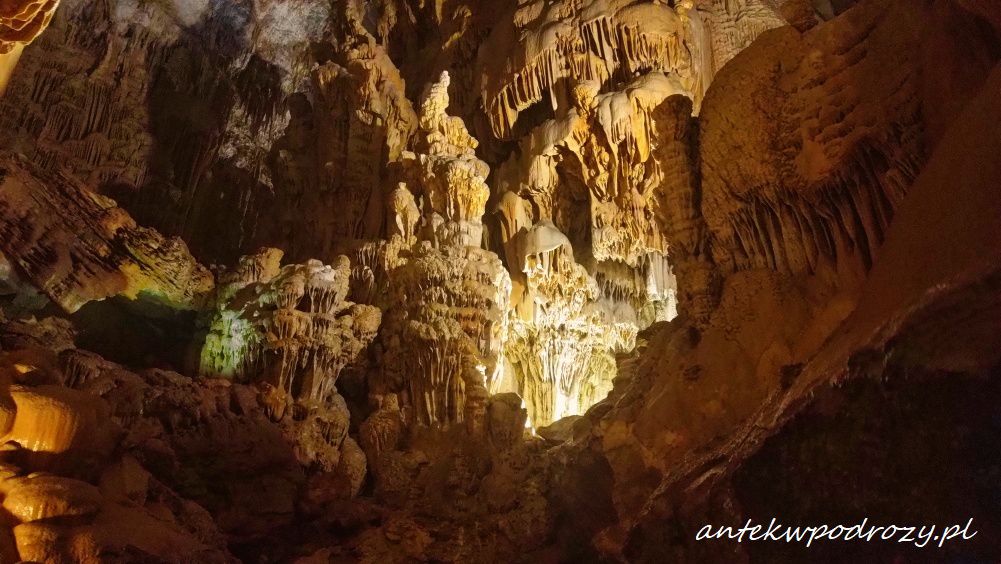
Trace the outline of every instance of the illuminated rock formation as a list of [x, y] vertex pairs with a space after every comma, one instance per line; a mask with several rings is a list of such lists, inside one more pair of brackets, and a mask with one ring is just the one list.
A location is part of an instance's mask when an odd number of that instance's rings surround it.
[[[598, 84], [586, 83], [574, 88], [575, 106], [561, 119], [547, 121], [531, 132], [520, 144], [520, 151], [497, 171], [497, 185], [504, 193], [499, 207], [504, 245], [532, 216], [554, 222], [573, 241], [578, 241], [578, 253], [600, 284], [601, 298], [630, 309], [635, 324], [670, 318], [676, 289], [666, 257], [670, 249], [671, 212], [664, 208], [665, 190], [674, 180], [667, 175], [677, 172], [661, 155], [665, 141], [657, 141], [658, 126], [654, 116], [671, 96], [685, 93], [677, 80], [657, 72], [646, 74], [620, 92], [598, 95]], [[662, 309], [661, 315], [642, 311]], [[645, 314], [645, 322], [637, 321]]]
[[[26, 474], [16, 466], [4, 465], [0, 473], [4, 478], [0, 483], [5, 508], [16, 524], [7, 533], [0, 555], [11, 561], [62, 562], [97, 562], [113, 557], [124, 558], [186, 558], [207, 562], [234, 562], [220, 544], [218, 531], [195, 529], [194, 521], [211, 522], [203, 510], [181, 509], [174, 513], [157, 499], [157, 485], [144, 486], [136, 493], [144, 499], [148, 495], [151, 501], [145, 506], [125, 497], [120, 497], [80, 480], [41, 473]], [[204, 541], [197, 536], [207, 534], [216, 536]]]
[[482, 74], [482, 97], [494, 134], [500, 138], [510, 138], [520, 113], [537, 103], [548, 103], [554, 111], [573, 102], [568, 81], [593, 81], [600, 84], [642, 71], [685, 72], [687, 92], [691, 92], [698, 76], [708, 71], [698, 67], [700, 61], [692, 59], [685, 45], [685, 25], [669, 5], [657, 2], [631, 5], [627, 2], [580, 3], [572, 2], [527, 2], [519, 6], [512, 18], [496, 28], [481, 50], [479, 64]]
[[494, 134], [503, 139], [511, 138], [520, 114], [535, 104], [546, 103], [554, 113], [573, 104], [573, 86], [582, 82], [622, 84], [626, 78], [642, 72], [657, 71], [678, 77], [681, 86], [698, 107], [713, 75], [725, 62], [763, 31], [785, 24], [776, 12], [760, 0], [714, 0], [696, 8], [691, 0], [675, 2], [676, 7], [658, 1], [639, 3], [625, 1], [581, 2], [563, 1], [551, 3], [540, 1], [521, 2], [513, 16], [495, 28], [481, 50], [478, 62], [484, 106]]
[[0, 53], [5, 54], [12, 52], [19, 45], [23, 47], [37, 37], [48, 25], [59, 2], [54, 0], [36, 2], [12, 1], [4, 2], [0, 16]]
[[[671, 225], [672, 212], [664, 208], [677, 168], [691, 166], [690, 161], [673, 159], [668, 147], [675, 139], [656, 140], [661, 129], [653, 115], [670, 124], [675, 118], [673, 96], [686, 94], [678, 79], [654, 71], [639, 78], [622, 91], [599, 95], [598, 83], [582, 83], [574, 89], [574, 105], [562, 119], [549, 120], [532, 131], [520, 144], [520, 150], [495, 175], [503, 194], [497, 206], [505, 257], [512, 272], [513, 304], [523, 323], [511, 333], [521, 369], [519, 381], [528, 399], [533, 424], [544, 425], [563, 416], [579, 414], [607, 393], [615, 373], [614, 353], [630, 350], [636, 330], [655, 321], [675, 317], [677, 286], [667, 256], [671, 247], [668, 239], [679, 226]], [[528, 390], [545, 381], [545, 391]], [[575, 264], [575, 251], [588, 268]], [[579, 249], [570, 242], [581, 241]]]
[[0, 6], [0, 96], [4, 93], [11, 75], [24, 47], [38, 36], [48, 25], [58, 4], [58, 0], [33, 1], [11, 0]]
[[[574, 105], [565, 118], [547, 121], [529, 134], [521, 143], [521, 151], [501, 169], [499, 185], [529, 200], [542, 218], [551, 219], [575, 235], [580, 221], [585, 220], [591, 241], [590, 253], [597, 261], [614, 260], [635, 266], [642, 256], [651, 251], [667, 252], [658, 190], [665, 179], [652, 153], [656, 125], [652, 117], [655, 108], [670, 96], [685, 94], [677, 80], [659, 73], [650, 73], [636, 80], [621, 92], [598, 94], [598, 83], [584, 83], [574, 89]], [[580, 204], [574, 202], [585, 190], [587, 202]]]
[[515, 249], [514, 255], [521, 270], [519, 276], [521, 293], [514, 294], [512, 307], [518, 314], [513, 318], [507, 346], [507, 354], [514, 370], [519, 393], [525, 400], [531, 423], [535, 426], [544, 426], [562, 417], [581, 413], [608, 393], [615, 374], [614, 353], [630, 350], [636, 330], [635, 323], [617, 323], [598, 301], [599, 294], [597, 284], [573, 258], [573, 250], [567, 238], [550, 223], [544, 220], [528, 229], [522, 229], [508, 244]]
[[[625, 3], [521, 3], [510, 22], [495, 29], [480, 54], [483, 102], [495, 136], [518, 139], [518, 148], [498, 170], [492, 183], [499, 202], [503, 245], [524, 225], [543, 220], [550, 220], [572, 241], [578, 260], [598, 283], [601, 298], [612, 318], [641, 327], [676, 315], [678, 287], [674, 279], [673, 257], [689, 277], [702, 277], [698, 282], [714, 282], [697, 232], [702, 218], [695, 213], [693, 144], [684, 110], [697, 113], [710, 82], [723, 65], [764, 31], [785, 24], [773, 4], [755, 0], [734, 1]], [[712, 298], [695, 293], [692, 310], [701, 312]], [[529, 122], [518, 123], [519, 115], [531, 109]], [[510, 192], [524, 202], [515, 205]], [[687, 108], [677, 100], [691, 99]], [[539, 111], [539, 105], [548, 105], [550, 111]], [[510, 53], [500, 58], [489, 53]]]
[[387, 237], [392, 238], [398, 236], [405, 242], [411, 243], [416, 234], [416, 228], [421, 218], [420, 211], [413, 194], [407, 187], [405, 183], [401, 183], [398, 187], [389, 194], [386, 204], [386, 214]]

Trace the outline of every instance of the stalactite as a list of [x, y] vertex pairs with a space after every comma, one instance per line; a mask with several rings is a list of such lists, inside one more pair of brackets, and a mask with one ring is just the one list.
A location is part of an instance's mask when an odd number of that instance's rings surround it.
[[[623, 82], [639, 73], [657, 71], [677, 76], [697, 110], [710, 80], [723, 63], [765, 30], [786, 24], [773, 9], [756, 0], [743, 0], [738, 8], [723, 7], [718, 0], [708, 7], [708, 17], [695, 10], [691, 1], [681, 2], [672, 7], [665, 3], [605, 2], [601, 11], [570, 1], [561, 2], [547, 11], [545, 19], [515, 18], [510, 27], [498, 27], [488, 42], [489, 50], [481, 52], [479, 64], [481, 75], [481, 92], [493, 134], [500, 139], [511, 139], [519, 113], [548, 98], [555, 112], [559, 104], [561, 84], [566, 81], [591, 81], [602, 85], [612, 81]], [[485, 53], [511, 53], [506, 59]], [[519, 44], [509, 44], [521, 37], [526, 37]], [[707, 31], [704, 19], [712, 23]]]
[[893, 214], [893, 210], [902, 197], [902, 187], [914, 182], [912, 175], [920, 158], [919, 148], [908, 145], [907, 138], [897, 138], [884, 147], [870, 142], [860, 145], [844, 166], [805, 197], [778, 190], [767, 191], [749, 200], [748, 206], [731, 216], [727, 230], [718, 234], [718, 244], [735, 250], [733, 269], [763, 267], [790, 272], [813, 271], [820, 261], [835, 262], [856, 257], [866, 269], [871, 266]]

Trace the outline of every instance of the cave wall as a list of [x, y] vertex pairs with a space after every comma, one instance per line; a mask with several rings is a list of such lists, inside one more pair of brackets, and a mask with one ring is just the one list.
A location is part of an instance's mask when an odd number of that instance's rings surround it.
[[[997, 355], [988, 351], [996, 330], [993, 267], [995, 221], [986, 219], [998, 205], [989, 187], [997, 175], [996, 159], [988, 155], [998, 140], [979, 120], [996, 112], [996, 54], [985, 64], [982, 53], [995, 53], [997, 34], [985, 22], [955, 3], [863, 2], [833, 21], [800, 34], [788, 27], [765, 33], [717, 76], [699, 114], [702, 231], [707, 250], [692, 262], [718, 279], [719, 285], [700, 284], [709, 307], [691, 312], [693, 317], [649, 333], [638, 358], [629, 363], [628, 380], [579, 432], [609, 460], [615, 485], [611, 489], [621, 522], [604, 530], [596, 543], [600, 550], [639, 562], [675, 558], [694, 561], [797, 561], [802, 552], [692, 542], [699, 526], [706, 523], [741, 523], [748, 514], [760, 515], [760, 505], [745, 511], [740, 498], [750, 487], [735, 493], [730, 478], [769, 435], [769, 448], [797, 450], [796, 438], [780, 438], [811, 424], [790, 417], [804, 408], [823, 410], [821, 397], [844, 394], [839, 386], [871, 386], [866, 382], [900, 378], [901, 388], [913, 385], [908, 374], [923, 374], [941, 387], [958, 372], [980, 385], [996, 369]], [[804, 432], [841, 454], [847, 452], [839, 422]], [[969, 101], [961, 110], [939, 104], [938, 92], [956, 90], [960, 83], [971, 88], [956, 98]], [[882, 409], [856, 396], [844, 409], [874, 419]], [[966, 58], [945, 58], [968, 41], [986, 41]], [[939, 460], [942, 473], [964, 472], [962, 460]], [[895, 430], [883, 429], [872, 440], [892, 443]], [[943, 32], [944, 22], [967, 29], [965, 35]], [[877, 503], [862, 492], [844, 502]], [[683, 260], [677, 264], [680, 288], [687, 286]], [[962, 434], [966, 424], [956, 423], [941, 432]], [[970, 77], [958, 82], [944, 78], [943, 65], [950, 65], [949, 76]], [[976, 312], [958, 304], [983, 299]], [[809, 514], [834, 519], [835, 508]], [[949, 332], [958, 336], [938, 342], [931, 336]], [[792, 120], [798, 103], [810, 113]], [[807, 49], [784, 64], [782, 54]], [[772, 47], [777, 50], [757, 64], [755, 58]], [[930, 54], [926, 45], [954, 45]], [[892, 557], [874, 547], [865, 555]], [[863, 120], [853, 127], [841, 127], [856, 118]]]

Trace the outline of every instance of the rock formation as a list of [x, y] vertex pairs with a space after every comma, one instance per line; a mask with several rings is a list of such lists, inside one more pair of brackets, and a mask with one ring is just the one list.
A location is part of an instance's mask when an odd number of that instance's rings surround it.
[[[563, 120], [549, 120], [527, 136], [520, 149], [497, 173], [499, 190], [503, 192], [498, 207], [502, 225], [501, 241], [505, 245], [519, 245], [510, 241], [524, 224], [530, 221], [548, 221], [580, 245], [577, 252], [599, 282], [602, 298], [633, 311], [629, 314], [638, 319], [646, 308], [655, 307], [670, 310], [674, 299], [672, 274], [667, 260], [669, 214], [662, 208], [665, 167], [651, 150], [657, 126], [652, 113], [671, 96], [684, 93], [678, 82], [658, 73], [646, 74], [621, 92], [599, 95], [597, 84], [581, 84], [574, 91], [576, 105]], [[518, 257], [509, 254], [509, 263]]]
[[[178, 495], [166, 482], [172, 480], [168, 467], [158, 476], [146, 469], [156, 464], [138, 462], [145, 457], [175, 456], [168, 446], [157, 438], [176, 431], [181, 418], [168, 418], [169, 386], [166, 381], [149, 380], [71, 348], [58, 357], [39, 349], [5, 350], [0, 366], [5, 403], [4, 444], [0, 486], [7, 515], [0, 543], [0, 553], [5, 561], [82, 562], [115, 559], [130, 561], [145, 558], [167, 558], [213, 562], [233, 562], [218, 526], [203, 507]], [[190, 394], [196, 387], [177, 391], [174, 397], [194, 407], [199, 400]], [[202, 412], [201, 417], [212, 418], [211, 410]], [[190, 380], [175, 374], [174, 379]]]
[[490, 169], [474, 154], [477, 142], [468, 132], [461, 119], [448, 115], [450, 75], [443, 73], [421, 99], [417, 130], [410, 146], [393, 165], [401, 182], [386, 198], [386, 243], [368, 243], [358, 254], [364, 269], [359, 277], [383, 291], [377, 292], [371, 286], [367, 294], [387, 312], [382, 342], [385, 353], [382, 374], [376, 385], [381, 393], [400, 394], [409, 420], [424, 425], [475, 424], [468, 416], [481, 409], [487, 390], [498, 391], [504, 376], [504, 346], [507, 339], [510, 279], [497, 255], [482, 248], [484, 237], [483, 218], [489, 191], [485, 181]]
[[173, 308], [198, 309], [213, 285], [210, 273], [193, 259], [183, 241], [178, 238], [167, 239], [154, 231], [140, 226], [110, 199], [94, 193], [72, 176], [44, 171], [17, 157], [6, 155], [0, 163], [0, 249], [19, 269], [22, 275], [66, 311], [72, 313], [88, 302], [118, 296], [163, 304]]
[[[386, 164], [400, 159], [417, 127], [417, 118], [412, 102], [405, 95], [405, 87], [399, 71], [362, 23], [362, 17], [352, 3], [340, 3], [337, 22], [338, 41], [329, 45], [333, 52], [327, 61], [311, 71], [311, 89], [289, 98], [289, 126], [271, 149], [270, 164], [278, 191], [275, 196], [277, 217], [273, 217], [261, 226], [266, 243], [278, 242], [297, 259], [330, 252], [332, 244], [339, 239], [378, 237], [382, 232], [385, 196], [393, 188]], [[339, 211], [303, 222], [301, 211], [303, 206]]]
[[501, 383], [504, 365], [504, 344], [507, 338], [507, 298], [510, 286], [507, 275], [496, 255], [474, 247], [450, 246], [436, 248], [425, 242], [411, 251], [404, 264], [388, 272], [391, 283], [386, 328], [383, 333], [384, 363], [381, 384], [389, 391], [402, 393], [414, 419], [426, 425], [465, 421], [469, 410], [474, 408], [469, 398], [474, 395], [485, 395], [487, 388], [496, 390]]
[[278, 249], [264, 249], [258, 254], [242, 258], [238, 269], [222, 274], [217, 292], [217, 310], [212, 316], [202, 355], [200, 374], [209, 377], [224, 377], [241, 381], [257, 379], [266, 380], [291, 397], [311, 402], [325, 402], [334, 393], [338, 376], [345, 366], [353, 361], [376, 336], [382, 314], [376, 307], [352, 304], [347, 299], [351, 269], [346, 257], [340, 257], [335, 266], [324, 265], [315, 260], [303, 265], [279, 266], [282, 254]]
[[38, 1], [30, 1], [12, 0], [4, 3], [0, 10], [0, 95], [4, 92], [11, 75], [24, 47], [38, 36], [48, 26], [58, 4], [58, 0]]
[[313, 477], [313, 486], [320, 482], [326, 491], [337, 490], [335, 496], [352, 497], [358, 493], [366, 470], [365, 459], [354, 439], [347, 436], [350, 414], [344, 399], [338, 392], [337, 381], [346, 367], [359, 361], [377, 334], [381, 320], [381, 311], [375, 307], [347, 302], [351, 269], [347, 257], [340, 256], [333, 267], [311, 259], [307, 264], [279, 266], [283, 253], [276, 249], [262, 249], [259, 253], [242, 258], [237, 269], [221, 273], [216, 295], [216, 309], [210, 314], [208, 332], [201, 353], [200, 374], [204, 377], [221, 377], [240, 382], [255, 382], [263, 387], [258, 396], [269, 419], [280, 424], [300, 463], [323, 472]]
[[508, 352], [516, 376], [518, 391], [525, 400], [533, 426], [545, 426], [563, 417], [581, 413], [608, 393], [615, 374], [614, 353], [631, 350], [636, 330], [635, 325], [614, 322], [597, 304], [598, 288], [582, 266], [575, 263], [569, 242], [550, 223], [543, 221], [520, 234], [515, 243], [523, 247], [522, 259], [525, 293], [521, 298], [525, 303], [512, 323]]
[[[943, 234], [917, 225], [950, 225], [963, 214], [945, 210], [943, 186], [935, 162], [949, 161], [970, 176], [955, 180], [969, 190], [963, 201], [994, 209], [979, 193], [993, 172], [965, 168], [954, 159], [981, 162], [993, 171], [996, 160], [953, 141], [935, 140], [940, 108], [926, 97], [952, 85], [932, 86], [940, 60], [932, 54], [914, 59], [908, 54], [945, 43], [937, 24], [943, 16], [958, 25], [981, 26], [954, 5], [914, 12], [912, 4], [866, 2], [803, 34], [788, 27], [765, 34], [718, 73], [699, 115], [700, 198], [693, 235], [704, 240], [677, 258], [678, 288], [702, 288], [699, 311], [649, 335], [638, 358], [620, 368], [620, 379], [628, 382], [574, 429], [577, 443], [601, 442], [615, 483], [609, 494], [619, 516], [628, 516], [602, 530], [596, 542], [600, 552], [636, 561], [657, 561], [681, 553], [697, 561], [724, 561], [735, 553], [754, 561], [793, 561], [816, 553], [835, 560], [845, 556], [834, 547], [811, 551], [694, 543], [694, 532], [704, 522], [742, 522], [767, 504], [745, 485], [748, 473], [756, 473], [756, 487], [775, 478], [743, 466], [746, 456], [763, 466], [761, 449], [804, 433], [821, 442], [834, 424], [821, 415], [833, 400], [860, 410], [842, 419], [861, 417], [863, 388], [873, 388], [872, 378], [893, 379], [919, 373], [930, 382], [946, 375], [938, 368], [945, 350], [917, 336], [937, 324], [922, 310], [938, 300], [925, 293], [900, 294], [931, 280], [912, 285], [879, 273], [908, 271], [903, 263], [928, 254], [922, 247]], [[990, 279], [982, 258], [997, 252], [993, 243], [976, 238], [990, 230], [971, 226], [954, 249], [977, 249], [963, 259], [928, 259], [923, 270], [932, 278], [958, 276], [945, 293], [977, 292], [961, 281]], [[990, 66], [975, 59], [962, 63], [976, 91], [991, 93]], [[992, 146], [997, 138], [951, 113], [952, 133]], [[994, 355], [969, 352], [958, 356], [975, 361], [970, 373], [997, 373]], [[864, 456], [841, 443], [853, 472], [873, 476]], [[953, 328], [978, 342], [994, 329], [962, 321]], [[786, 498], [784, 508], [810, 520], [834, 513], [810, 511]], [[983, 97], [966, 108], [970, 118], [998, 109]], [[865, 552], [883, 558], [913, 552], [883, 547]], [[862, 494], [846, 504], [879, 504], [878, 494]], [[812, 449], [810, 465], [828, 459]], [[684, 531], [672, 540], [663, 531], [677, 527]], [[992, 311], [997, 305], [989, 298], [978, 306]], [[977, 32], [970, 41], [996, 42]], [[704, 271], [721, 282], [707, 285]], [[939, 515], [944, 505], [922, 509]], [[904, 342], [920, 339], [919, 351]], [[887, 468], [881, 459], [871, 467]]]
[[[440, 562], [561, 561], [598, 562], [995, 561], [1001, 541], [997, 487], [1001, 296], [1000, 161], [1001, 7], [995, 0], [438, 0], [175, 2], [0, 1], [0, 506], [0, 562]], [[950, 522], [973, 517], [978, 535], [934, 550], [898, 543], [748, 543], [695, 540], [699, 528], [778, 520], [794, 524]]]

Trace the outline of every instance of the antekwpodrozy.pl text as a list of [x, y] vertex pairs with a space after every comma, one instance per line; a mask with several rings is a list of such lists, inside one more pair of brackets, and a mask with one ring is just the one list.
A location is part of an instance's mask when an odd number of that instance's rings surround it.
[[910, 543], [917, 547], [941, 547], [947, 542], [954, 540], [970, 540], [978, 533], [972, 528], [973, 518], [969, 519], [965, 525], [949, 525], [941, 527], [937, 525], [910, 526], [892, 525], [870, 525], [868, 518], [864, 518], [860, 523], [851, 525], [786, 526], [778, 522], [775, 517], [767, 525], [756, 524], [749, 518], [742, 527], [705, 525], [697, 533], [695, 537], [697, 541], [717, 540], [735, 540], [739, 542], [773, 542], [802, 543], [808, 547], [818, 541], [863, 542], [887, 542]]

